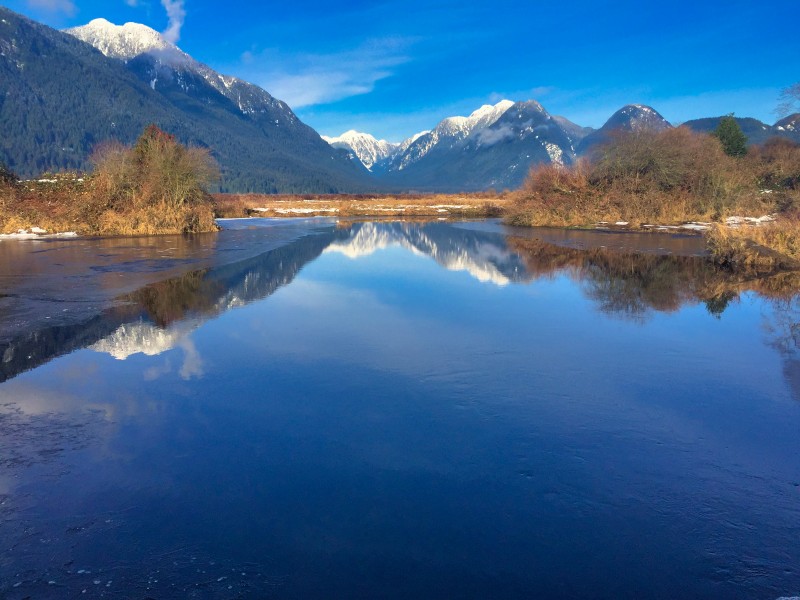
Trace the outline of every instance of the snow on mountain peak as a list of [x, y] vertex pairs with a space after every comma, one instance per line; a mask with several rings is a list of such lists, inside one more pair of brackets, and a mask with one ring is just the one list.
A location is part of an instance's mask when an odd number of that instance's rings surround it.
[[86, 25], [65, 30], [65, 32], [95, 47], [106, 56], [124, 60], [129, 60], [143, 54], [156, 54], [183, 61], [192, 59], [176, 46], [168, 41], [163, 35], [146, 25], [130, 22], [123, 25], [116, 25], [103, 18], [99, 18], [91, 21]]
[[487, 118], [499, 117], [514, 105], [514, 102], [509, 100], [503, 100], [494, 105], [487, 104], [482, 106], [473, 112], [468, 118], [471, 120], [475, 121]]
[[378, 140], [370, 134], [359, 132], [355, 130], [350, 130], [337, 137], [321, 137], [333, 147], [342, 148], [351, 151], [361, 162], [370, 171], [394, 157], [402, 145], [384, 140]]
[[186, 74], [198, 76], [237, 106], [241, 113], [247, 115], [264, 115], [276, 110], [280, 118], [274, 123], [279, 127], [282, 121], [291, 124], [297, 120], [286, 104], [276, 100], [263, 89], [234, 77], [223, 75], [194, 59], [168, 40], [160, 33], [145, 25], [137, 23], [129, 23], [119, 26], [99, 17], [86, 25], [65, 30], [69, 34], [93, 46], [108, 57], [128, 61], [145, 55], [155, 61], [150, 73], [150, 85], [155, 91], [164, 75], [182, 87], [186, 93], [192, 93], [195, 88]]
[[471, 113], [468, 117], [458, 116], [445, 118], [432, 131], [419, 135], [408, 144], [407, 148], [402, 151], [398, 163], [392, 166], [398, 170], [402, 170], [426, 156], [437, 145], [444, 143], [451, 147], [472, 135], [489, 127], [499, 120], [515, 103], [509, 100], [503, 100], [494, 105], [484, 105]]
[[477, 130], [490, 126], [496, 122], [514, 103], [508, 100], [504, 100], [494, 105], [484, 105], [474, 111], [467, 117], [457, 116], [444, 119], [435, 129], [433, 133], [443, 136], [454, 137], [462, 139], [470, 135]]

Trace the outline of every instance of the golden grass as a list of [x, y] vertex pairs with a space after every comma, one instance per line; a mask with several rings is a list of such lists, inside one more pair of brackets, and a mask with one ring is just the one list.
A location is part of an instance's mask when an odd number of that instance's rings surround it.
[[48, 178], [44, 181], [25, 181], [15, 184], [0, 186], [0, 233], [11, 233], [36, 227], [44, 229], [49, 233], [75, 232], [81, 235], [142, 235], [188, 233], [216, 230], [212, 205], [209, 199], [179, 206], [166, 202], [160, 202], [126, 206], [109, 202], [97, 187], [98, 181], [92, 177], [82, 179], [71, 174]]
[[217, 194], [213, 196], [216, 216], [224, 218], [241, 218], [254, 216], [286, 218], [309, 216], [356, 217], [382, 217], [477, 218], [502, 216], [511, 196], [492, 194], [469, 194], [447, 195], [443, 194], [419, 195], [302, 195]]
[[800, 202], [800, 147], [789, 142], [772, 142], [752, 149], [744, 159], [725, 155], [717, 138], [678, 128], [659, 132], [637, 132], [618, 136], [595, 152], [590, 161], [582, 160], [571, 166], [539, 165], [532, 169], [523, 187], [509, 204], [508, 221], [516, 225], [592, 226], [600, 222], [626, 221], [633, 226], [645, 224], [671, 225], [695, 221], [719, 221], [729, 216], [760, 216], [790, 210]]
[[800, 216], [795, 214], [781, 215], [775, 222], [759, 225], [733, 228], [716, 224], [707, 234], [708, 246], [714, 261], [718, 264], [733, 268], [746, 268], [762, 270], [800, 269]]

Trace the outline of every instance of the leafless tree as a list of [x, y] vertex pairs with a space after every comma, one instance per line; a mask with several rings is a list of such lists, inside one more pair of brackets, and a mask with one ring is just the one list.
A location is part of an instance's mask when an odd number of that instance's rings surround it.
[[775, 112], [781, 117], [787, 116], [796, 112], [800, 112], [800, 81], [783, 89], [779, 98], [780, 102]]

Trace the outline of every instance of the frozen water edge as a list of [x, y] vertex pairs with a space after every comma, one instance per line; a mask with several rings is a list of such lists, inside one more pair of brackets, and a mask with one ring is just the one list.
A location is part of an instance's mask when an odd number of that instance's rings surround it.
[[74, 238], [79, 236], [76, 232], [64, 232], [51, 234], [47, 234], [46, 230], [38, 227], [33, 227], [29, 230], [21, 229], [15, 233], [9, 234], [0, 234], [0, 240], [25, 240], [46, 239], [69, 238]]

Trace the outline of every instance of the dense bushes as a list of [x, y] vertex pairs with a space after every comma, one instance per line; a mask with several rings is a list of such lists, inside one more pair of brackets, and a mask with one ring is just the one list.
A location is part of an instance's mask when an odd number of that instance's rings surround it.
[[179, 233], [210, 231], [216, 229], [211, 198], [205, 190], [218, 176], [218, 170], [207, 149], [188, 148], [178, 143], [175, 138], [154, 126], [149, 126], [132, 148], [113, 142], [100, 145], [93, 154], [94, 173], [84, 179], [76, 173], [45, 177], [40, 180], [16, 183], [13, 176], [0, 175], [0, 230], [7, 232], [38, 226], [51, 231], [76, 231], [82, 234], [109, 235]]
[[657, 132], [643, 131], [618, 135], [594, 154], [589, 161], [578, 161], [574, 166], [542, 165], [534, 167], [511, 209], [509, 218], [512, 223], [523, 225], [591, 225], [601, 221], [624, 221], [634, 223], [663, 223], [718, 219], [734, 213], [761, 215], [791, 207], [798, 197], [800, 147], [784, 140], [772, 141], [762, 147], [755, 147], [743, 158], [726, 155], [718, 138], [693, 132], [684, 127]]

